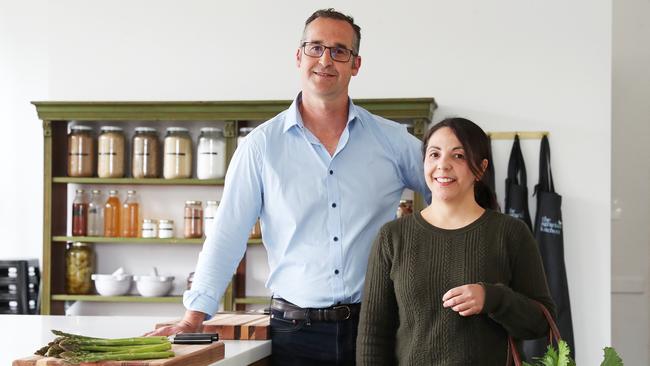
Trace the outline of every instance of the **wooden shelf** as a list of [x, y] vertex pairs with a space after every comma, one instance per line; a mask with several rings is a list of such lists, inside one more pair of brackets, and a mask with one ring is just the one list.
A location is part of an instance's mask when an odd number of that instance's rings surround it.
[[[155, 238], [133, 238], [111, 237], [99, 237], [77, 236], [52, 236], [52, 242], [57, 242], [61, 243], [70, 242], [104, 243], [127, 244], [203, 244], [205, 238], [194, 239], [176, 238], [165, 239]], [[262, 239], [250, 239], [247, 245], [257, 245], [262, 244]]]
[[52, 242], [77, 242], [100, 243], [132, 244], [134, 243], [141, 244], [201, 244], [204, 242], [204, 238], [195, 239], [175, 238], [166, 239], [154, 238], [133, 238], [111, 237], [99, 237], [77, 236], [52, 236]]
[[138, 295], [115, 296], [87, 295], [53, 294], [51, 298], [55, 301], [79, 301], [102, 302], [125, 302], [132, 303], [136, 302], [143, 303], [182, 303], [182, 296], [149, 297], [137, 296]]
[[184, 179], [175, 179], [153, 178], [144, 179], [130, 178], [108, 178], [86, 177], [53, 177], [52, 179], [53, 183], [63, 183], [92, 184], [103, 184], [126, 185], [186, 185], [207, 186], [224, 185], [224, 179], [209, 179], [203, 180], [190, 178]]

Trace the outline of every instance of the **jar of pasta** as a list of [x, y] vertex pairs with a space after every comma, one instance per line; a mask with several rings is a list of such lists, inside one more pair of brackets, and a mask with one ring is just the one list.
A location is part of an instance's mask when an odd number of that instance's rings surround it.
[[122, 127], [113, 126], [103, 126], [98, 139], [98, 176], [101, 178], [120, 178], [124, 176], [125, 156], [125, 140]]
[[80, 242], [68, 243], [65, 256], [66, 267], [65, 288], [67, 294], [90, 294], [92, 291], [92, 283], [91, 276], [94, 270], [94, 252], [90, 244]]
[[166, 131], [166, 135], [164, 139], [164, 154], [163, 175], [165, 179], [169, 179], [190, 178], [192, 173], [192, 141], [187, 128], [179, 127], [169, 127]]
[[158, 135], [156, 129], [151, 127], [136, 127], [132, 142], [132, 174], [133, 178], [155, 178], [159, 176], [158, 166], [159, 147]]
[[92, 135], [92, 128], [88, 126], [76, 125], [70, 127], [70, 131], [68, 135], [68, 162], [67, 166], [68, 176], [73, 177], [90, 177], [93, 175], [94, 163], [94, 141]]

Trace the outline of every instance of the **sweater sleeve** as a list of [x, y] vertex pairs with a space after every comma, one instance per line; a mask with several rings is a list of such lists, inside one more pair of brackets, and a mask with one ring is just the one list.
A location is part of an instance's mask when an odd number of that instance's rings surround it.
[[357, 340], [356, 359], [357, 365], [393, 365], [397, 364], [395, 352], [396, 336], [399, 321], [397, 304], [393, 284], [390, 276], [392, 264], [391, 235], [388, 225], [384, 225], [375, 240], [370, 255], [366, 277], [364, 293], [364, 298], [361, 309]]
[[548, 333], [549, 325], [541, 310], [534, 300], [545, 306], [555, 318], [555, 306], [550, 295], [541, 258], [536, 242], [529, 229], [522, 223], [518, 221], [512, 221], [506, 231], [510, 256], [511, 280], [509, 284], [494, 283], [496, 284], [482, 283], [485, 289], [485, 301], [483, 312], [488, 314], [495, 321], [502, 325], [515, 339], [532, 339], [542, 337]]

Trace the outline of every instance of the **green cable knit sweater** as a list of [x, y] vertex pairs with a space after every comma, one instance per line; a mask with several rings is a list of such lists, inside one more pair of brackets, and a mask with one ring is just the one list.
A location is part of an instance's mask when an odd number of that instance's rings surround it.
[[[487, 209], [480, 218], [466, 227], [454, 230], [446, 230], [435, 227], [425, 221], [419, 212], [386, 224], [382, 227], [374, 244], [369, 261], [357, 340], [357, 365], [505, 365], [507, 354], [507, 334], [517, 339], [528, 339], [541, 337], [548, 333], [548, 325], [541, 311], [531, 298], [546, 306], [554, 316], [555, 308], [549, 293], [541, 260], [534, 237], [522, 221]], [[451, 288], [470, 283], [482, 283], [486, 293], [484, 308], [481, 314], [464, 318], [449, 308], [442, 308], [442, 297]]]

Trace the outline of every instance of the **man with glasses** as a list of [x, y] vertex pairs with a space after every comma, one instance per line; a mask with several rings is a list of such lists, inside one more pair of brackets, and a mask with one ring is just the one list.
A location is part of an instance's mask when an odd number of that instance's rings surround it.
[[197, 331], [205, 317], [218, 311], [219, 300], [245, 250], [249, 232], [259, 215], [270, 268], [267, 285], [274, 293], [271, 306], [272, 359], [276, 365], [354, 365], [358, 318], [370, 247], [381, 225], [393, 219], [403, 189], [408, 188], [424, 193], [428, 192], [423, 175], [419, 141], [408, 133], [405, 127], [372, 114], [353, 104], [347, 93], [351, 77], [357, 75], [361, 65], [359, 53], [360, 28], [350, 17], [331, 9], [317, 11], [307, 19], [296, 57], [303, 89], [289, 108], [252, 131], [237, 149], [229, 166], [221, 202], [211, 231], [208, 235], [199, 258], [192, 287], [184, 296], [186, 315], [179, 324], [161, 329], [151, 334], [168, 334]]

